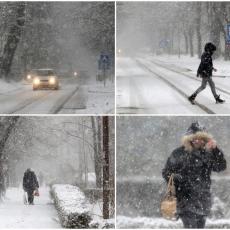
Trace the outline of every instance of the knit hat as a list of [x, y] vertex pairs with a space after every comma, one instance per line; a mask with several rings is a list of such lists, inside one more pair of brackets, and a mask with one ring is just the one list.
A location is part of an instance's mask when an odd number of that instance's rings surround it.
[[202, 132], [206, 131], [206, 128], [204, 126], [200, 125], [198, 121], [195, 121], [195, 123], [194, 121], [188, 129], [187, 128], [186, 135], [189, 135], [194, 134], [198, 132]]

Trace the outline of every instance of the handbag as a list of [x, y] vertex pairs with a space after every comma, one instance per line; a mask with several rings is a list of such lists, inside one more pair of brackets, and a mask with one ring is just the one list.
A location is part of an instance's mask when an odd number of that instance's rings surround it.
[[33, 195], [36, 196], [40, 196], [38, 189], [35, 190]]
[[172, 174], [169, 179], [166, 193], [163, 199], [162, 199], [160, 208], [162, 216], [166, 219], [171, 220], [176, 220], [178, 219], [177, 214], [177, 200], [176, 196], [175, 187], [174, 183], [173, 174]]
[[28, 204], [28, 197], [26, 192], [24, 192], [23, 197], [23, 202], [25, 205]]

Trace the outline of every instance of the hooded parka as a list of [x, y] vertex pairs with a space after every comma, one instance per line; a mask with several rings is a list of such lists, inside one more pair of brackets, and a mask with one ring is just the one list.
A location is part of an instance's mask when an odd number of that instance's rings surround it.
[[175, 174], [175, 182], [177, 202], [177, 211], [178, 215], [190, 212], [188, 213], [193, 213], [197, 215], [202, 215], [206, 216], [209, 215], [211, 207], [211, 195], [210, 191], [211, 181], [211, 175], [212, 171], [219, 172], [226, 169], [226, 161], [224, 157], [223, 152], [217, 147], [210, 150], [206, 148], [200, 149], [195, 149], [193, 146], [191, 141], [195, 138], [200, 138], [206, 143], [212, 139], [212, 136], [207, 133], [204, 129], [199, 127], [198, 123], [193, 123], [182, 140], [182, 146], [174, 150], [168, 159], [164, 168], [162, 172], [163, 177], [167, 182], [171, 174]]

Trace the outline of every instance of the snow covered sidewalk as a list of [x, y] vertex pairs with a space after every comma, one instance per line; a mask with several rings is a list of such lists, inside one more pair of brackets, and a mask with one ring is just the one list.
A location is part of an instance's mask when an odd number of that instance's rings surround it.
[[42, 188], [38, 191], [40, 191], [40, 197], [36, 197], [34, 201], [35, 205], [23, 205], [23, 190], [20, 188], [9, 188], [7, 191], [6, 197], [3, 203], [0, 203], [0, 228], [61, 228], [56, 210], [49, 196], [49, 188]]

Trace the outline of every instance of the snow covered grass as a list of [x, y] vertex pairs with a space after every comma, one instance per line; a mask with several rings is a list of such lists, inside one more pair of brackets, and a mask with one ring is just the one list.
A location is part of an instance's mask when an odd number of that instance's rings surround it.
[[85, 196], [81, 190], [78, 187], [70, 185], [65, 185], [57, 184], [52, 186], [51, 191], [52, 196], [53, 196], [56, 208], [57, 209], [62, 226], [66, 228], [88, 228], [89, 224], [92, 219], [91, 215], [90, 214], [90, 206]]
[[12, 81], [13, 82], [7, 82], [1, 79], [0, 80], [0, 94], [11, 93], [9, 92], [15, 91], [23, 87], [21, 83], [20, 82], [16, 82]]
[[90, 224], [90, 228], [96, 228], [100, 229], [111, 228], [115, 228], [115, 220], [114, 218], [108, 219], [103, 219], [102, 216], [103, 216], [102, 211], [103, 203], [102, 205], [102, 200], [98, 200], [98, 201], [92, 204], [91, 205], [91, 210], [93, 218], [93, 219]]
[[114, 113], [115, 97], [115, 88], [114, 83], [110, 82], [112, 81], [107, 81], [105, 87], [102, 82], [92, 82], [89, 84], [83, 86], [84, 88], [85, 93], [87, 96], [86, 108], [83, 110], [77, 110], [77, 113], [100, 114], [109, 114]]
[[[135, 228], [165, 228], [172, 229], [183, 228], [183, 225], [181, 220], [175, 221], [170, 221], [162, 218], [158, 218], [138, 217], [117, 216], [116, 227], [119, 228], [130, 228], [128, 229]], [[228, 219], [221, 219], [217, 220], [211, 219], [207, 219], [206, 226], [206, 228], [230, 228], [230, 220]]]

